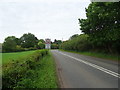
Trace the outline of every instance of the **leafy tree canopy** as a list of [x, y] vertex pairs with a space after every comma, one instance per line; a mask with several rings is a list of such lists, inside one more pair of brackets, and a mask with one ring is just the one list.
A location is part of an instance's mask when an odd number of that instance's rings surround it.
[[5, 39], [5, 40], [3, 44], [3, 50], [4, 52], [15, 51], [17, 43], [16, 42], [16, 37], [14, 36], [10, 36], [6, 38]]
[[74, 34], [74, 35], [70, 37], [70, 40], [75, 38], [79, 36], [78, 34]]
[[45, 43], [44, 39], [40, 39], [39, 42]]
[[82, 28], [80, 28], [84, 33], [89, 35], [90, 37], [91, 42], [95, 45], [98, 46], [100, 46], [107, 47], [111, 53], [113, 51], [110, 49], [114, 48], [114, 49], [118, 47], [120, 44], [120, 43], [117, 42], [120, 42], [120, 15], [119, 17], [120, 13], [120, 2], [94, 2], [90, 4], [86, 10], [86, 13], [87, 19], [79, 19], [80, 27]]
[[24, 48], [28, 48], [33, 47], [36, 45], [37, 45], [38, 41], [37, 37], [34, 37], [36, 36], [30, 33], [26, 34], [25, 34], [20, 38], [21, 42], [21, 46]]

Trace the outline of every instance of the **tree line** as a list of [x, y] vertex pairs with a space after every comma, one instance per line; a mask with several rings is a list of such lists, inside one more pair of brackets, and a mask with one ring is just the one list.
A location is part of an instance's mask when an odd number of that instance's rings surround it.
[[[2, 45], [2, 52], [14, 52], [23, 51], [32, 50], [41, 49], [45, 49], [45, 43], [44, 39], [38, 39], [34, 34], [28, 33], [23, 34], [20, 38], [18, 38], [14, 36], [10, 36], [6, 37]], [[51, 48], [54, 49], [58, 49], [59, 48], [59, 44], [63, 41], [59, 40], [56, 40], [55, 38], [54, 42], [51, 42]]]
[[86, 15], [87, 19], [77, 19], [79, 20], [80, 30], [84, 33], [81, 35], [73, 35], [69, 40], [64, 42], [61, 46], [61, 48], [68, 50], [85, 51], [93, 51], [109, 53], [116, 54], [114, 53], [120, 54], [120, 48], [119, 50], [120, 42], [120, 12], [119, 5], [120, 7], [120, 2], [91, 2], [93, 3], [89, 4], [88, 8], [84, 9], [86, 10]]

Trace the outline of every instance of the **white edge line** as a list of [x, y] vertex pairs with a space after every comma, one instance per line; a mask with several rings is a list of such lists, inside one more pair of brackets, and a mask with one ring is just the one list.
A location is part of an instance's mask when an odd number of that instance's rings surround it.
[[85, 61], [82, 60], [71, 56], [63, 53], [59, 52], [60, 53], [63, 55], [67, 56], [81, 62], [88, 65], [93, 67], [106, 73], [116, 77], [119, 78], [120, 78], [118, 73], [112, 71], [104, 68], [100, 66], [93, 64], [89, 62]]

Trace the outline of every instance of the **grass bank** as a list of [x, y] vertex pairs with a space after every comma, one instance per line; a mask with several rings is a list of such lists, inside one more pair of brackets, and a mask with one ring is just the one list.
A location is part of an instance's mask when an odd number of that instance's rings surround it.
[[48, 52], [50, 53], [46, 56], [39, 62], [40, 66], [39, 65], [38, 70], [35, 71], [38, 72], [38, 79], [37, 77], [35, 81], [37, 82], [35, 84], [37, 88], [58, 88], [57, 80], [56, 71], [55, 63], [52, 56], [50, 52]]
[[3, 68], [3, 78], [2, 76], [3, 82], [3, 88], [56, 88], [58, 87], [57, 83], [57, 79], [55, 67], [55, 64], [51, 54], [48, 50], [40, 50], [38, 51], [37, 51], [32, 54], [27, 56], [28, 57], [23, 60], [25, 61], [18, 59], [20, 60], [16, 60], [9, 65], [6, 64]]
[[120, 56], [118, 55], [105, 54], [105, 53], [92, 52], [88, 51], [90, 52], [79, 52], [75, 51], [65, 50], [60, 49], [61, 51], [65, 51], [79, 54], [84, 55], [96, 57], [100, 58], [105, 59], [111, 60], [118, 61]]

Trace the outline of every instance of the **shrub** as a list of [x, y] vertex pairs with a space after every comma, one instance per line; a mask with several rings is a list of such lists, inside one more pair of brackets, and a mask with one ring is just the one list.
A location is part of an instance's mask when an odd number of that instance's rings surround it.
[[87, 51], [91, 49], [92, 48], [90, 43], [88, 39], [89, 36], [85, 34], [81, 34], [83, 35], [80, 35], [63, 43], [61, 46], [61, 48], [65, 50], [69, 50], [82, 51]]
[[20, 52], [18, 51], [24, 51], [24, 48], [23, 48], [19, 45], [16, 46], [16, 51]]
[[[48, 50], [37, 50], [36, 52], [32, 54], [25, 58], [24, 58], [23, 62], [21, 59], [22, 62], [19, 62], [19, 60], [15, 61], [17, 60], [11, 62], [9, 65], [3, 66], [3, 78], [2, 76], [3, 83], [2, 81], [3, 88], [16, 88], [25, 87], [24, 84], [29, 87], [26, 87], [29, 88], [30, 85], [33, 84], [32, 81], [33, 80], [27, 80], [29, 79], [25, 80], [27, 76], [28, 77], [30, 76], [32, 77], [35, 72], [32, 71], [37, 67], [37, 62], [44, 56], [48, 54]], [[30, 81], [31, 84], [28, 84], [28, 81]]]
[[57, 44], [51, 44], [51, 48], [54, 49], [59, 49], [59, 45]]

